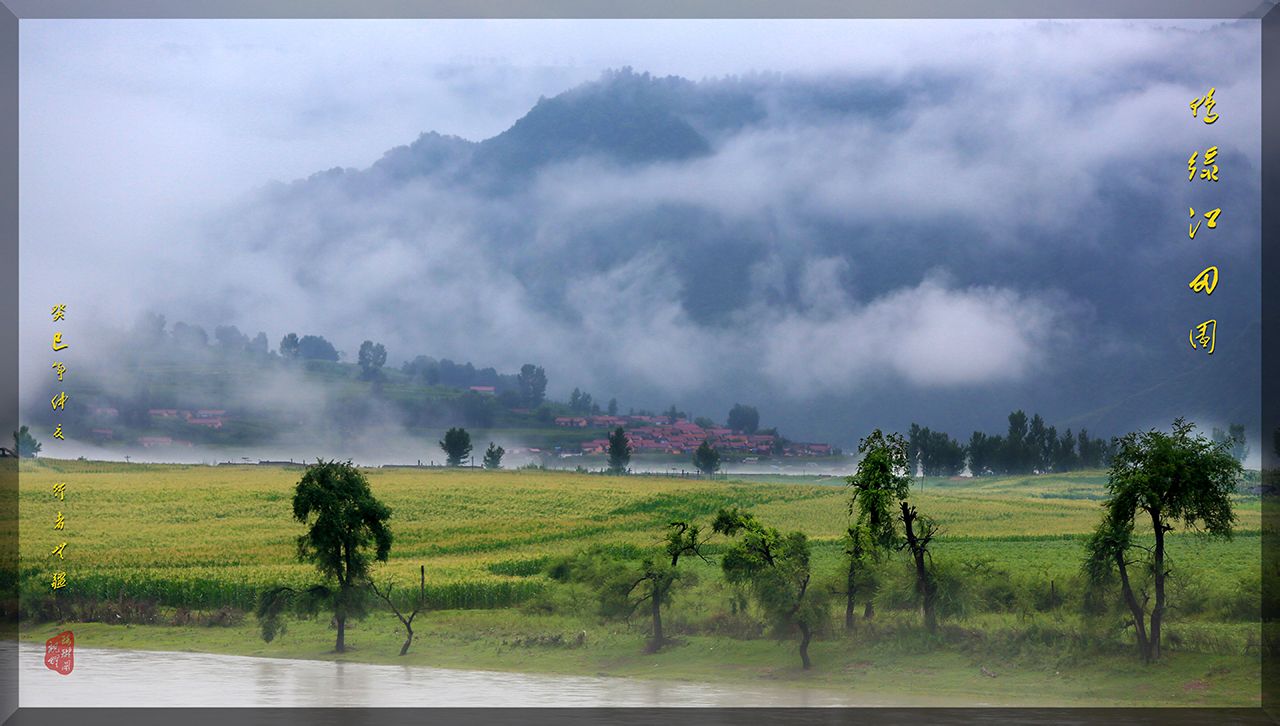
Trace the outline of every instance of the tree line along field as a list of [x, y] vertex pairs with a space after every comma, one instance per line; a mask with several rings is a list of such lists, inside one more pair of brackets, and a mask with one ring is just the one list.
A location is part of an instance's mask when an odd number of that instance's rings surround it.
[[[806, 483], [723, 481], [604, 476], [553, 471], [366, 469], [373, 494], [392, 509], [390, 560], [374, 566], [375, 578], [407, 590], [424, 564], [430, 610], [502, 611], [504, 622], [545, 623], [569, 629], [599, 623], [590, 591], [547, 576], [555, 564], [588, 549], [631, 560], [658, 553], [667, 523], [678, 518], [707, 526], [718, 509], [736, 505], [783, 531], [800, 530], [812, 538], [815, 582], [834, 592], [841, 580], [849, 491], [838, 478]], [[313, 565], [296, 561], [296, 538], [305, 529], [292, 518], [291, 500], [301, 467], [148, 465], [39, 459], [20, 462], [20, 579], [23, 620], [103, 620], [93, 603], [141, 601], [166, 609], [252, 611], [259, 591], [275, 584], [305, 585], [318, 581]], [[1060, 475], [922, 480], [913, 484], [912, 501], [943, 527], [931, 550], [944, 577], [942, 615], [965, 638], [977, 635], [1017, 651], [1037, 647], [1059, 648], [1099, 638], [1121, 652], [1131, 643], [1128, 634], [1092, 624], [1079, 611], [1084, 537], [1097, 525], [1106, 477], [1102, 471]], [[1237, 496], [1236, 537], [1225, 542], [1176, 533], [1169, 544], [1175, 575], [1170, 625], [1171, 649], [1214, 656], [1256, 656], [1259, 642], [1256, 589], [1260, 578], [1260, 506], [1257, 496]], [[667, 617], [669, 634], [740, 639], [762, 638], [765, 630], [740, 595], [722, 579], [715, 556], [723, 542], [713, 536], [707, 549], [711, 562], [688, 558]], [[875, 620], [863, 628], [889, 640], [914, 637], [913, 597], [905, 558], [886, 560]], [[54, 540], [65, 539], [68, 588], [54, 596], [48, 584]], [[833, 595], [831, 626], [819, 639], [839, 638], [843, 601]], [[646, 625], [641, 614], [628, 625], [638, 652]], [[789, 664], [795, 654], [788, 647], [775, 653], [780, 666]], [[66, 532], [52, 530], [57, 510], [66, 516]], [[55, 482], [66, 482], [65, 502], [51, 495]], [[317, 652], [327, 649], [326, 635], [313, 642]], [[452, 622], [471, 622], [457, 613]]]

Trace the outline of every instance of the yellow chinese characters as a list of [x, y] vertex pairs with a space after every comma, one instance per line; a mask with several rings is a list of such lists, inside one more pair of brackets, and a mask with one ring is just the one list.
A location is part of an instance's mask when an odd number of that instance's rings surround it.
[[[1209, 229], [1215, 229], [1217, 225], [1217, 220], [1222, 211], [1220, 207], [1205, 213], [1203, 216], [1207, 221], [1203, 222], [1197, 220], [1194, 225], [1189, 224], [1189, 238], [1193, 240], [1202, 223]], [[1194, 208], [1189, 208], [1189, 216], [1194, 219], [1196, 215]]]
[[[50, 584], [52, 590], [56, 591], [67, 587], [67, 574], [63, 569], [52, 573]], [[69, 397], [66, 391], [62, 390], [50, 399], [53, 411], [65, 411]], [[54, 323], [66, 320], [67, 308], [66, 304], [55, 304], [49, 309]], [[69, 348], [69, 344], [63, 342], [63, 332], [53, 332], [51, 346], [52, 350], [56, 352]], [[51, 366], [59, 382], [63, 382], [68, 369], [63, 361], [53, 361]], [[50, 557], [57, 557], [60, 561], [65, 559], [65, 552], [68, 542], [64, 540], [57, 543], [50, 551]], [[59, 482], [52, 485], [52, 494], [61, 501], [65, 501], [66, 482]], [[66, 530], [66, 518], [63, 512], [58, 510], [52, 529], [60, 532]], [[55, 423], [53, 437], [60, 441], [65, 440], [62, 423]]]
[[1206, 321], [1191, 329], [1189, 333], [1189, 341], [1193, 349], [1202, 349], [1207, 350], [1207, 354], [1211, 355], [1213, 354], [1216, 341], [1216, 319], [1212, 319]]
[[1203, 120], [1205, 124], [1213, 124], [1218, 118], [1218, 114], [1214, 113], [1212, 109], [1217, 104], [1214, 99], [1215, 87], [1211, 87], [1207, 93], [1203, 96], [1192, 100], [1189, 104], [1193, 117], [1198, 118], [1199, 111], [1203, 108], [1206, 114]]
[[1209, 266], [1199, 273], [1188, 285], [1191, 290], [1195, 293], [1203, 292], [1207, 295], [1211, 295], [1217, 285], [1219, 275], [1217, 266]]
[[[1205, 150], [1203, 162], [1204, 166], [1199, 170], [1199, 176], [1202, 180], [1218, 182], [1218, 166], [1216, 163], [1216, 157], [1218, 153], [1218, 146], [1213, 146]], [[1193, 152], [1188, 161], [1188, 180], [1192, 181], [1196, 176], [1198, 152]]]
[[[1194, 181], [1198, 175], [1202, 181], [1219, 182], [1219, 168], [1216, 162], [1219, 151], [1217, 144], [1204, 149], [1202, 159], [1199, 151], [1193, 151], [1187, 161], [1188, 181]], [[1203, 350], [1211, 356], [1216, 348], [1216, 319], [1210, 319], [1190, 328], [1187, 339], [1193, 350]], [[1204, 293], [1208, 297], [1215, 291], [1219, 278], [1219, 270], [1214, 264], [1206, 267], [1189, 282], [1188, 286], [1194, 294]], [[1219, 117], [1213, 110], [1216, 104], [1214, 99], [1215, 87], [1210, 87], [1204, 95], [1190, 101], [1189, 106], [1194, 118], [1198, 118], [1201, 110], [1205, 112], [1203, 119], [1205, 124], [1213, 124]], [[1202, 224], [1209, 229], [1215, 229], [1222, 209], [1217, 207], [1203, 214], [1204, 221], [1197, 219], [1195, 207], [1189, 207], [1189, 215], [1192, 221], [1188, 225], [1188, 235], [1193, 241]]]

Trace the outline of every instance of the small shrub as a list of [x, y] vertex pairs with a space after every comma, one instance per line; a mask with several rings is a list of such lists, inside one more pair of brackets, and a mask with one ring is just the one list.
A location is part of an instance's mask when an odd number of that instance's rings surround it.
[[1250, 572], [1239, 577], [1234, 587], [1222, 600], [1220, 611], [1220, 617], [1225, 620], [1258, 622], [1261, 618], [1262, 581], [1260, 572]]

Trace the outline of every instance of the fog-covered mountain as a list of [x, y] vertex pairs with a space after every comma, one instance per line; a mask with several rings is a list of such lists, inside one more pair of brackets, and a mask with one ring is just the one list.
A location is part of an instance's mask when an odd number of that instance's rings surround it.
[[[680, 407], [720, 418], [733, 402], [751, 403], [793, 435], [850, 445], [875, 426], [903, 429], [913, 420], [963, 436], [975, 429], [998, 430], [1011, 409], [1037, 410], [1053, 421], [1111, 435], [1186, 415], [1207, 426], [1258, 422], [1258, 145], [1247, 118], [1207, 127], [1185, 109], [1203, 79], [1164, 74], [1154, 59], [1119, 58], [1109, 78], [1048, 76], [1042, 85], [924, 71], [881, 81], [855, 75], [759, 75], [696, 81], [623, 69], [541, 101], [496, 137], [472, 141], [429, 131], [360, 169], [336, 168], [256, 192], [198, 232], [200, 287], [173, 292], [211, 325], [232, 322], [277, 336], [289, 330], [325, 330], [350, 356], [363, 338], [384, 342], [394, 364], [420, 354], [475, 360], [508, 371], [530, 361], [546, 366], [553, 394], [575, 384], [636, 407]], [[1220, 182], [1188, 182], [1185, 166], [1190, 149], [1219, 145]], [[1189, 327], [1212, 317], [1220, 324], [1214, 356], [1189, 348]], [[1223, 208], [1217, 228], [1188, 239], [1188, 208]], [[1219, 266], [1223, 282], [1210, 298], [1190, 292], [1187, 282], [1209, 263]], [[1222, 108], [1241, 100], [1219, 79]]]

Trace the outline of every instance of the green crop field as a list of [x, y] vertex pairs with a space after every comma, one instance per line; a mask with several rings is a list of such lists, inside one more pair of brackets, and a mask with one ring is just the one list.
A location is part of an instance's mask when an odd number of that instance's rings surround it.
[[[523, 470], [366, 469], [373, 493], [393, 510], [391, 561], [375, 566], [376, 577], [407, 587], [424, 564], [431, 609], [474, 612], [471, 616], [435, 614], [429, 622], [467, 623], [488, 639], [553, 630], [607, 633], [633, 657], [643, 637], [643, 620], [605, 626], [591, 608], [591, 594], [547, 577], [547, 563], [593, 546], [632, 560], [657, 549], [667, 523], [677, 518], [707, 524], [719, 507], [742, 506], [773, 527], [803, 531], [814, 541], [814, 572], [824, 585], [840, 581], [843, 533], [848, 525], [847, 492], [831, 478], [706, 481]], [[295, 540], [304, 528], [292, 519], [291, 498], [300, 467], [146, 465], [40, 459], [20, 463], [20, 572], [24, 617], [29, 625], [49, 616], [48, 574], [57, 566], [68, 572], [63, 598], [149, 601], [164, 609], [251, 611], [259, 590], [273, 584], [308, 584], [318, 579], [312, 566], [295, 561]], [[1037, 646], [1060, 651], [1090, 627], [1070, 604], [1035, 605], [1047, 592], [1068, 604], [1078, 588], [1083, 537], [1097, 524], [1106, 474], [1091, 472], [1058, 476], [925, 480], [913, 489], [913, 501], [943, 526], [933, 548], [935, 559], [1025, 593], [994, 607], [980, 596], [946, 620], [960, 640], [981, 632], [988, 643], [1006, 644], [1005, 658]], [[1193, 693], [1190, 702], [1253, 702], [1259, 627], [1246, 602], [1259, 577], [1261, 512], [1257, 496], [1236, 500], [1236, 537], [1213, 542], [1187, 532], [1171, 536], [1170, 554], [1175, 569], [1177, 608], [1170, 616], [1171, 650], [1189, 672], [1199, 673], [1202, 658], [1229, 659], [1242, 680], [1228, 690]], [[694, 642], [757, 642], [748, 617], [730, 612], [734, 593], [719, 575], [713, 538], [710, 564], [694, 560], [669, 611], [670, 628]], [[187, 647], [234, 652], [295, 655], [324, 652], [327, 636], [302, 626], [276, 652], [255, 638], [251, 616], [230, 630], [243, 640], [239, 648], [189, 632]], [[884, 585], [879, 653], [914, 627], [905, 578]], [[478, 656], [477, 665], [571, 671], [593, 667], [553, 654], [539, 662], [499, 665]], [[765, 639], [753, 658], [791, 667], [795, 652]], [[1124, 632], [1115, 632], [1112, 664], [1128, 662]], [[833, 603], [832, 627], [817, 652], [834, 649], [839, 603]], [[396, 621], [379, 615], [383, 636], [394, 653]], [[100, 641], [128, 645], [109, 629], [94, 625]], [[49, 555], [54, 544], [68, 541], [62, 563]], [[905, 572], [905, 559], [885, 563], [888, 572]], [[55, 482], [67, 484], [64, 502], [52, 495]], [[58, 511], [66, 517], [65, 531], [52, 529]], [[432, 663], [454, 663], [440, 650]], [[1066, 703], [1090, 698], [1076, 693]], [[1128, 702], [1118, 693], [1107, 702]]]

